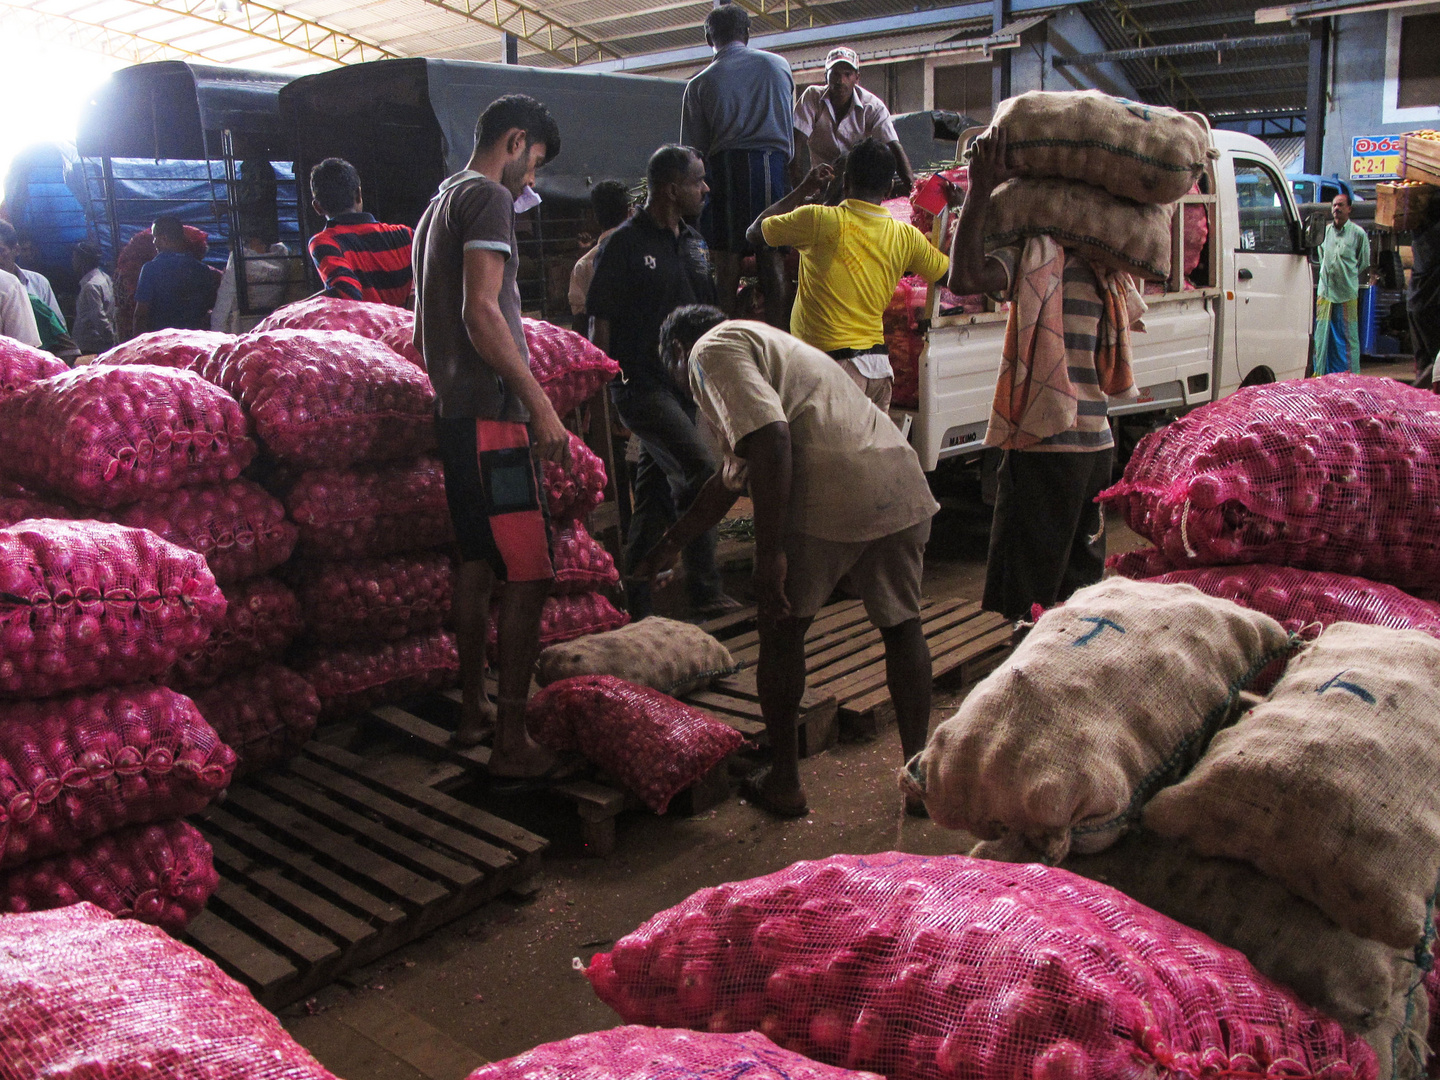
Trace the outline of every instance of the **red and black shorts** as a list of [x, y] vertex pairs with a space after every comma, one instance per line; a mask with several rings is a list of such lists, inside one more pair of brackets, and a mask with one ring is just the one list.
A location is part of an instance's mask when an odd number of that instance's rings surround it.
[[437, 436], [444, 472], [447, 500], [463, 561], [487, 561], [500, 581], [549, 581], [554, 575], [550, 554], [548, 524], [541, 463], [532, 455], [527, 424], [466, 418], [437, 418]]

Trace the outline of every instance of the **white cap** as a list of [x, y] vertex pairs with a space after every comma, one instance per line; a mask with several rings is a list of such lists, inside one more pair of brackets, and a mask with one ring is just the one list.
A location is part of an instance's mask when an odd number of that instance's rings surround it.
[[852, 48], [840, 46], [833, 49], [827, 54], [825, 62], [825, 70], [827, 77], [831, 69], [838, 64], [846, 64], [858, 72], [860, 66], [857, 52]]

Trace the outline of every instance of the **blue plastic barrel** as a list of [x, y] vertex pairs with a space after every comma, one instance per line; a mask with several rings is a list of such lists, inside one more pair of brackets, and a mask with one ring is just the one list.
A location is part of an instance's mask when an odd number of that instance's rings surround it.
[[1361, 285], [1358, 299], [1360, 347], [1362, 354], [1374, 354], [1377, 334], [1377, 314], [1379, 290], [1371, 286]]

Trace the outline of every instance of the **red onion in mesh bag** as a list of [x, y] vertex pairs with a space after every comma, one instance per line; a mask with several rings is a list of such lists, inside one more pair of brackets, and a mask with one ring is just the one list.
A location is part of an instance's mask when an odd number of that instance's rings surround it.
[[837, 1069], [781, 1049], [757, 1032], [725, 1034], [632, 1026], [625, 1026], [544, 1044], [512, 1058], [486, 1065], [470, 1074], [468, 1080], [640, 1080], [687, 1077], [710, 1080], [881, 1080], [876, 1075]]
[[1052, 867], [889, 853], [801, 862], [769, 876], [702, 890], [597, 955], [587, 973], [598, 995], [628, 1022], [718, 1030], [758, 1029], [785, 1048], [849, 1068], [872, 1068], [893, 1080], [1115, 1080], [1144, 1076], [1375, 1079], [1378, 1062], [1368, 1045], [1254, 970], [1244, 957], [1106, 887]]
[[251, 993], [210, 961], [157, 927], [132, 920], [118, 920], [91, 904], [83, 903], [51, 911], [0, 918], [0, 985], [24, 988], [24, 992], [0, 994], [0, 1075], [7, 1080], [146, 1080], [336, 1080], [284, 1031], [277, 1019], [257, 1003]]
[[0, 697], [35, 697], [159, 676], [183, 655], [198, 648], [225, 617], [225, 599], [200, 555], [180, 548], [148, 532], [107, 523], [42, 519], [0, 530]]
[[346, 331], [284, 329], [248, 334], [218, 348], [200, 369], [204, 376], [233, 394], [245, 407], [259, 437], [279, 459], [305, 467], [343, 466], [359, 462], [401, 460], [434, 448], [435, 442], [433, 408], [434, 392], [426, 375], [385, 345]]
[[86, 505], [110, 508], [184, 486], [236, 479], [256, 452], [240, 407], [226, 392], [192, 372], [149, 365], [80, 368], [39, 381], [0, 402], [0, 456], [8, 477], [37, 490], [56, 493]]
[[453, 569], [448, 555], [424, 553], [351, 561], [313, 564], [305, 567], [298, 591], [309, 634], [317, 641], [332, 643], [396, 639], [439, 628], [450, 610], [453, 591]]
[[423, 371], [425, 367], [424, 359], [419, 349], [415, 346], [413, 338], [413, 313], [409, 325], [398, 325], [385, 331], [379, 339], [402, 357], [414, 364]]
[[1166, 573], [1175, 568], [1162, 551], [1153, 547], [1145, 547], [1127, 552], [1110, 555], [1106, 560], [1106, 569], [1109, 573], [1134, 579], [1147, 579]]
[[188, 329], [169, 328], [145, 333], [123, 342], [97, 357], [92, 363], [99, 365], [123, 365], [144, 364], [186, 369], [197, 371], [204, 360], [219, 346], [234, 340], [235, 336], [227, 333]]
[[37, 381], [65, 372], [68, 368], [65, 363], [49, 353], [4, 335], [0, 335], [0, 396], [6, 396]]
[[120, 524], [147, 529], [180, 546], [203, 554], [216, 580], [223, 584], [261, 575], [287, 561], [296, 544], [299, 529], [286, 519], [283, 504], [252, 481], [241, 479], [227, 483], [190, 487], [144, 499], [104, 516]]
[[9, 527], [21, 521], [38, 518], [69, 519], [77, 515], [76, 509], [58, 500], [27, 494], [12, 496], [0, 496], [0, 527]]
[[176, 688], [207, 686], [224, 676], [281, 656], [304, 627], [299, 600], [287, 586], [274, 578], [260, 577], [223, 588], [226, 605], [224, 618], [201, 646], [181, 657], [161, 681]]
[[73, 852], [37, 860], [0, 877], [0, 911], [15, 913], [42, 911], [83, 902], [91, 903], [115, 916], [155, 924], [177, 935], [205, 904], [219, 882], [210, 846], [196, 829], [179, 819], [165, 823], [125, 827], [86, 843]]
[[[564, 642], [588, 635], [617, 629], [630, 621], [629, 615], [618, 609], [598, 591], [547, 596], [542, 609], [540, 638], [542, 647]], [[496, 655], [499, 603], [497, 599], [492, 604], [488, 635], [488, 651], [492, 658]]]
[[746, 741], [737, 730], [661, 692], [608, 675], [584, 675], [558, 680], [538, 692], [527, 704], [526, 724], [535, 739], [554, 751], [575, 751], [613, 775], [657, 814], [664, 814], [672, 798], [694, 784]]
[[549, 513], [552, 519], [558, 521], [583, 518], [603, 502], [607, 479], [603, 461], [573, 433], [567, 433], [569, 440], [569, 460], [564, 466], [552, 461], [543, 461], [543, 475]]
[[1440, 397], [1387, 379], [1343, 374], [1250, 387], [1190, 413], [1140, 441], [1121, 481], [1099, 497], [1120, 509], [1131, 528], [1156, 544], [1177, 568], [1258, 562], [1359, 575], [1409, 588], [1440, 585]]
[[370, 643], [312, 649], [300, 667], [300, 673], [317, 690], [324, 717], [341, 717], [382, 704], [392, 703], [421, 692], [449, 688], [457, 682], [459, 665], [454, 636], [444, 630], [419, 634], [394, 642]]
[[0, 869], [20, 865], [43, 856], [75, 849], [88, 840], [129, 824], [140, 824], [195, 813], [210, 803], [229, 783], [236, 759], [188, 698], [169, 689], [143, 683], [94, 693], [39, 701], [10, 702], [0, 706]]
[[437, 458], [423, 457], [410, 463], [368, 468], [311, 470], [301, 474], [284, 499], [291, 519], [300, 527], [300, 550], [308, 556], [326, 559], [356, 559], [439, 546], [455, 539], [445, 493], [443, 468]]
[[287, 759], [297, 753], [313, 733], [320, 710], [320, 702], [313, 687], [298, 673], [274, 663], [266, 664], [225, 677], [210, 687], [196, 692], [194, 698], [196, 706], [221, 739], [234, 751], [238, 759], [234, 774], [237, 778], [263, 766]]
[[553, 591], [557, 594], [592, 591], [619, 583], [619, 574], [611, 554], [591, 536], [579, 520], [561, 522], [553, 528], [551, 549], [555, 580]]
[[255, 326], [252, 332], [257, 334], [280, 329], [349, 331], [372, 340], [381, 340], [384, 332], [403, 327], [414, 330], [414, 313], [399, 306], [336, 297], [312, 296], [278, 308]]
[[619, 364], [581, 335], [548, 322], [522, 319], [531, 371], [545, 392], [557, 414], [563, 417], [589, 398], [619, 374]]

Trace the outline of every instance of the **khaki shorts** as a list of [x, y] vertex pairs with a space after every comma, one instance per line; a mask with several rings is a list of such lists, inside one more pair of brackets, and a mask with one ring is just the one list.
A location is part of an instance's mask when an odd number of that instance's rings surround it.
[[883, 412], [888, 412], [891, 403], [893, 391], [893, 377], [875, 379], [867, 378], [850, 359], [836, 361], [862, 392]]
[[862, 600], [868, 617], [875, 626], [886, 629], [919, 617], [923, 554], [930, 532], [929, 518], [909, 528], [871, 541], [849, 542], [824, 540], [801, 533], [791, 533], [784, 542], [787, 561], [786, 594], [794, 618], [812, 618], [839, 585]]

